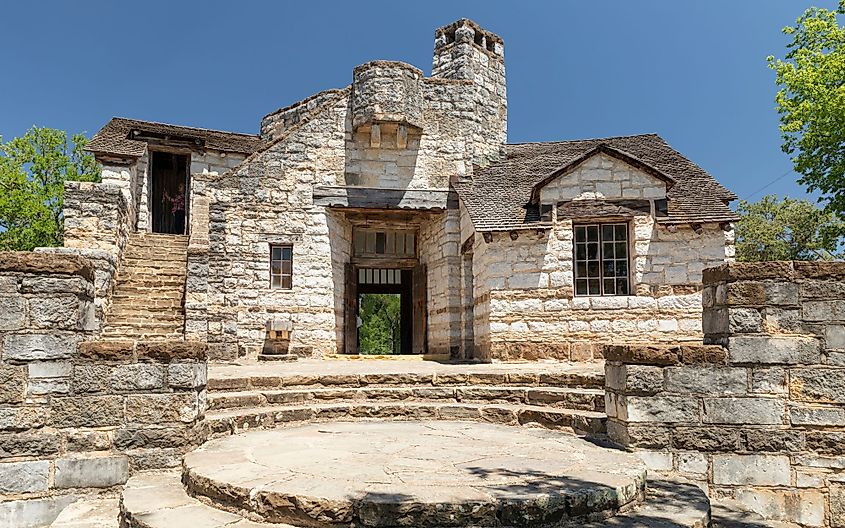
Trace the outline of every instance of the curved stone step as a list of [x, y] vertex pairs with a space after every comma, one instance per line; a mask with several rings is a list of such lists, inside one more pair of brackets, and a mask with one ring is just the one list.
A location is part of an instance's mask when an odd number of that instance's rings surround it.
[[[678, 480], [656, 480], [648, 479], [645, 499], [640, 506], [628, 512], [597, 522], [582, 525], [583, 528], [710, 528], [710, 502], [705, 493], [696, 485]], [[762, 528], [769, 525], [761, 525], [757, 528]]]
[[508, 425], [534, 425], [549, 429], [593, 435], [606, 434], [606, 414], [597, 412], [538, 406], [511, 404], [446, 403], [430, 402], [362, 401], [347, 403], [323, 403], [269, 406], [254, 408], [241, 408], [207, 412], [206, 418], [212, 432], [216, 436], [233, 434], [259, 428], [266, 429], [291, 425], [300, 425], [304, 422], [326, 422], [340, 420], [441, 420], [474, 421]]
[[[290, 372], [275, 374], [238, 375], [216, 376], [212, 372], [209, 381], [209, 391], [234, 391], [265, 390], [277, 388], [310, 387], [354, 387], [377, 386], [428, 386], [435, 387], [465, 385], [510, 385], [538, 387], [591, 388], [604, 390], [604, 375], [602, 370], [548, 372], [527, 370], [518, 372], [508, 371], [485, 371], [458, 373], [421, 373], [407, 372], [365, 373], [309, 374]], [[301, 364], [291, 365], [291, 369], [298, 368]]]
[[253, 522], [238, 515], [213, 508], [188, 495], [180, 482], [181, 474], [177, 471], [138, 473], [126, 483], [120, 503], [121, 528], [179, 528], [184, 527], [223, 528], [294, 528], [281, 524], [270, 524]]
[[281, 430], [251, 432], [210, 441], [184, 457], [182, 481], [189, 493], [220, 509], [266, 521], [312, 527], [359, 526], [376, 527], [413, 526], [417, 528], [483, 526], [545, 527], [602, 518], [637, 505], [643, 497], [646, 469], [638, 457], [627, 452], [602, 448], [573, 435], [539, 429], [518, 429], [501, 425], [443, 421], [381, 422], [312, 424]]
[[313, 402], [365, 401], [369, 400], [458, 402], [483, 403], [509, 403], [566, 408], [577, 410], [604, 411], [604, 391], [599, 389], [588, 389], [561, 387], [545, 387], [466, 385], [459, 386], [427, 387], [380, 386], [327, 388], [306, 388], [263, 391], [244, 391], [211, 393], [208, 398], [209, 410], [264, 406], [270, 404], [297, 404]]

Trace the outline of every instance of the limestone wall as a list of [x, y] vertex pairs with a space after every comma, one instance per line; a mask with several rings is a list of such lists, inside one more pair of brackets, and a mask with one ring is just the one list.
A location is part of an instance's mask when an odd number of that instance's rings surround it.
[[149, 344], [128, 342], [106, 344], [88, 341], [95, 334], [94, 271], [92, 263], [83, 257], [68, 254], [0, 253], [0, 525], [22, 527], [48, 525], [63, 508], [82, 494], [123, 485], [132, 470], [179, 465], [183, 453], [206, 438], [201, 423], [205, 407], [205, 346], [186, 342]]
[[612, 440], [639, 452], [654, 469], [671, 470], [705, 483], [711, 495], [732, 497], [768, 518], [813, 526], [845, 527], [845, 379], [845, 263], [778, 262], [753, 264], [728, 264], [704, 271], [703, 322], [706, 345], [618, 346], [608, 351], [606, 369], [608, 432]]
[[[337, 322], [343, 313], [344, 268], [351, 242], [351, 228], [339, 215], [313, 205], [312, 194], [314, 185], [334, 185], [343, 178], [345, 137], [348, 121], [348, 91], [323, 105], [311, 120], [289, 129], [283, 140], [252, 156], [231, 174], [211, 179], [207, 188], [209, 203], [209, 244], [207, 278], [207, 296], [208, 338], [212, 357], [224, 359], [257, 354], [263, 344], [267, 319], [286, 318], [292, 323], [291, 350], [295, 353], [318, 356], [337, 352], [341, 342]], [[293, 289], [270, 289], [270, 244], [293, 244]]]
[[667, 186], [666, 182], [623, 161], [602, 153], [591, 157], [572, 170], [551, 181], [540, 190], [540, 203], [551, 204], [564, 200], [583, 199], [661, 199], [666, 197]]
[[458, 210], [451, 210], [434, 216], [422, 225], [419, 234], [419, 245], [420, 263], [427, 267], [428, 296], [428, 353], [433, 354], [447, 354], [457, 358], [460, 353], [462, 332], [461, 327], [461, 276], [459, 246], [460, 247]]
[[705, 225], [700, 234], [689, 227], [679, 227], [673, 232], [654, 222], [650, 215], [634, 216], [629, 227], [632, 296], [574, 296], [572, 220], [557, 221], [550, 230], [491, 233], [489, 243], [478, 237], [474, 246], [476, 341], [482, 356], [498, 359], [525, 359], [552, 358], [585, 360], [601, 357], [601, 344], [646, 339], [658, 342], [671, 342], [679, 340], [700, 341], [702, 337], [701, 324], [701, 291], [702, 270], [705, 266], [721, 264], [733, 255], [732, 232], [726, 233], [717, 225]]

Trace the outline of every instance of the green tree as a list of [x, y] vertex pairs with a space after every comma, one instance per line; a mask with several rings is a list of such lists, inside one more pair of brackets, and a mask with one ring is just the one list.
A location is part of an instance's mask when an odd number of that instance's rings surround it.
[[400, 341], [401, 302], [399, 294], [363, 294], [361, 297], [360, 316], [363, 324], [359, 327], [359, 346], [361, 354], [392, 354], [399, 353]]
[[806, 260], [830, 259], [837, 257], [841, 247], [842, 238], [845, 233], [845, 224], [832, 213], [824, 211], [809, 201], [786, 198], [781, 200], [770, 194], [756, 203], [740, 201], [737, 212], [742, 216], [737, 224], [736, 243], [737, 259], [741, 261]]
[[0, 137], [0, 250], [19, 250], [28, 251], [39, 246], [60, 246], [63, 242], [63, 220], [64, 182], [69, 180], [84, 181], [98, 181], [99, 170], [93, 156], [83, 150], [88, 140], [81, 134], [74, 135], [69, 143], [66, 132], [48, 128], [31, 127], [23, 136], [4, 143]]
[[769, 67], [776, 72], [776, 81], [780, 88], [776, 96], [783, 142], [782, 150], [792, 156], [795, 171], [802, 175], [799, 181], [811, 191], [820, 191], [829, 210], [845, 216], [845, 27], [839, 26], [838, 15], [845, 14], [845, 0], [840, 0], [838, 9], [832, 10], [812, 7], [797, 19], [796, 25], [784, 28], [783, 33], [791, 37], [784, 59], [768, 58]]

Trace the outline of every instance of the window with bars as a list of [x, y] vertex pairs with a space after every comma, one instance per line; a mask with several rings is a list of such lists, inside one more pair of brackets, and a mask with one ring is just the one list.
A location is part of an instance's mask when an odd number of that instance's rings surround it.
[[283, 245], [273, 245], [270, 247], [271, 257], [270, 265], [271, 289], [292, 289], [292, 245], [287, 244]]
[[380, 230], [364, 228], [356, 228], [353, 234], [355, 255], [360, 256], [387, 256], [405, 258], [415, 256], [415, 235], [414, 231], [392, 230]]
[[615, 224], [574, 225], [575, 237], [574, 251], [575, 267], [575, 294], [580, 296], [591, 295], [629, 295], [629, 265], [628, 226], [624, 222]]

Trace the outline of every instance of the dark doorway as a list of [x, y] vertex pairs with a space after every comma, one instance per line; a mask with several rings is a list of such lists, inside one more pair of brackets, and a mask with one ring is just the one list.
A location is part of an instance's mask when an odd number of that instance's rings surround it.
[[188, 167], [189, 159], [187, 155], [153, 151], [151, 155], [151, 166], [150, 170], [152, 230], [157, 233], [186, 234], [189, 188]]
[[412, 270], [367, 268], [357, 268], [357, 315], [356, 319], [358, 354], [411, 354], [413, 325]]

